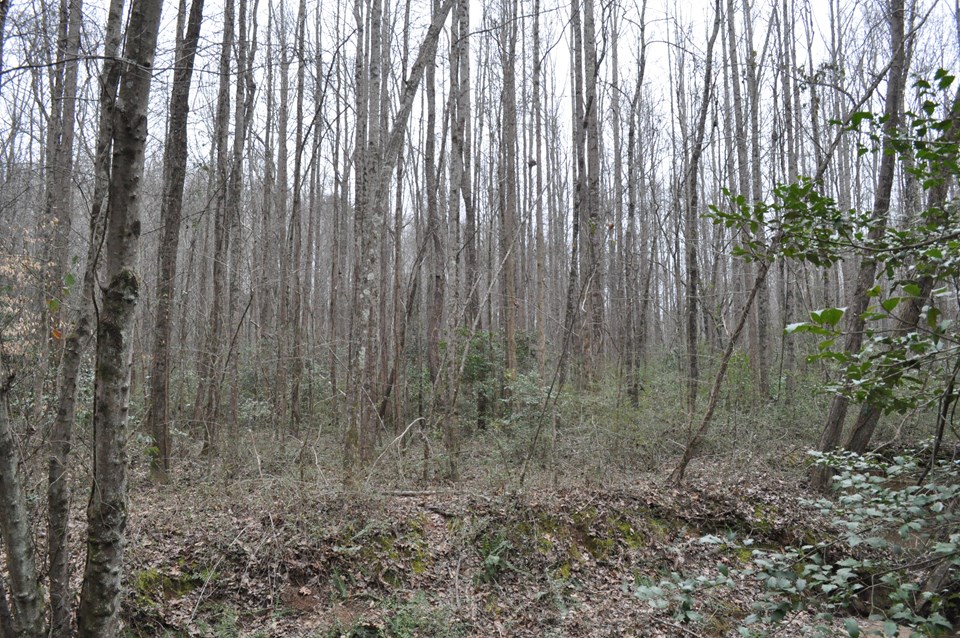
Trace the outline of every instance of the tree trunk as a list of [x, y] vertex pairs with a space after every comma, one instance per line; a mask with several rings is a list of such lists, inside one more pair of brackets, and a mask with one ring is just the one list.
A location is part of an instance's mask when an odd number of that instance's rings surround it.
[[502, 136], [500, 140], [500, 190], [501, 212], [500, 259], [503, 264], [501, 290], [501, 319], [504, 332], [505, 372], [508, 383], [513, 381], [517, 372], [517, 348], [516, 343], [517, 321], [517, 290], [518, 214], [516, 142], [518, 133], [517, 124], [516, 83], [515, 75], [517, 32], [517, 0], [503, 0], [501, 11], [502, 20], [500, 48], [502, 52], [503, 86], [501, 97]]
[[[444, 250], [439, 213], [436, 144], [436, 84], [434, 64], [429, 64], [426, 69], [425, 80], [426, 108], [426, 124], [423, 162], [427, 208], [427, 234], [430, 258], [426, 301], [427, 305], [427, 361], [430, 381], [435, 392], [439, 392], [440, 354], [444, 296]], [[436, 10], [436, 0], [431, 9]]]
[[688, 388], [687, 405], [688, 415], [691, 421], [695, 412], [698, 388], [699, 370], [697, 317], [698, 309], [699, 266], [698, 261], [699, 227], [699, 200], [698, 179], [699, 165], [703, 149], [707, 117], [711, 101], [713, 56], [713, 49], [719, 32], [721, 20], [721, 10], [718, 0], [712, 34], [708, 42], [702, 100], [700, 105], [694, 138], [691, 144], [689, 161], [685, 176], [685, 186], [686, 204], [684, 218], [684, 235], [686, 271], [686, 294], [685, 325], [688, 368]]
[[214, 128], [214, 172], [210, 196], [214, 201], [212, 286], [213, 290], [201, 355], [200, 376], [196, 397], [195, 413], [199, 414], [203, 435], [202, 455], [212, 458], [219, 445], [220, 432], [222, 376], [225, 325], [229, 317], [227, 313], [228, 261], [230, 221], [228, 217], [227, 194], [230, 170], [230, 156], [228, 148], [228, 134], [230, 114], [230, 62], [234, 45], [235, 0], [227, 0], [224, 6], [224, 25], [219, 62], [220, 78]]
[[540, 14], [541, 0], [534, 0], [533, 15], [533, 61], [532, 96], [534, 115], [534, 157], [536, 176], [534, 197], [535, 223], [536, 274], [535, 279], [536, 301], [537, 369], [541, 382], [545, 381], [546, 369], [546, 322], [547, 318], [546, 293], [547, 278], [546, 263], [546, 249], [544, 231], [544, 219], [543, 144], [543, 109], [541, 92], [542, 70], [540, 27]]
[[[923, 309], [936, 283], [932, 276], [925, 275], [917, 282], [921, 294], [906, 301], [896, 320], [894, 338], [901, 338], [915, 330], [923, 313]], [[869, 399], [862, 405], [845, 450], [861, 454], [865, 452], [875, 431], [882, 411]], [[950, 180], [946, 170], [941, 168], [938, 182], [929, 190], [927, 210], [944, 210], [949, 189]], [[947, 145], [955, 145], [960, 139], [960, 91], [958, 91], [951, 108], [951, 118], [954, 124], [947, 129], [943, 143]], [[909, 364], [905, 361], [900, 367], [904, 372]], [[943, 218], [934, 223], [946, 223]]]
[[471, 125], [472, 121], [470, 49], [470, 0], [457, 0], [457, 13], [459, 24], [460, 40], [458, 41], [459, 81], [457, 100], [457, 111], [459, 150], [462, 166], [462, 177], [460, 192], [464, 206], [464, 283], [466, 290], [465, 316], [464, 325], [469, 328], [475, 325], [480, 312], [478, 270], [478, 236], [477, 215], [474, 204], [472, 168], [472, 148]]
[[[798, 164], [799, 146], [794, 114], [795, 97], [799, 95], [799, 84], [795, 82], [793, 77], [795, 57], [794, 18], [790, 0], [783, 0], [781, 25], [782, 29], [781, 52], [781, 68], [784, 121], [783, 128], [786, 139], [786, 183], [794, 183], [798, 176]], [[786, 384], [784, 395], [786, 404], [792, 404], [796, 386], [796, 342], [791, 339], [783, 339], [784, 360], [783, 365]], [[795, 290], [790, 262], [784, 261], [783, 268], [784, 308], [782, 322], [785, 327], [795, 315]]]
[[[574, 383], [580, 384], [586, 380], [585, 366], [589, 364], [586, 354], [589, 349], [589, 332], [581, 329], [581, 310], [579, 300], [584, 282], [585, 269], [581, 264], [582, 224], [588, 205], [586, 154], [584, 78], [583, 61], [583, 37], [581, 23], [581, 6], [579, 0], [571, 0], [571, 11], [570, 28], [572, 33], [571, 78], [573, 86], [572, 99], [572, 139], [573, 145], [572, 176], [573, 181], [572, 222], [573, 233], [570, 239], [571, 265], [566, 297], [565, 328], [565, 342], [571, 339], [571, 349], [580, 350], [580, 359]], [[567, 355], [565, 347], [561, 354], [561, 360], [566, 367]], [[560, 380], [560, 388], [567, 370], [562, 370]]]
[[68, 471], [76, 409], [78, 377], [82, 357], [93, 334], [95, 284], [105, 223], [103, 203], [107, 193], [110, 168], [110, 150], [112, 145], [114, 105], [121, 67], [116, 59], [119, 50], [123, 0], [113, 0], [109, 8], [104, 51], [105, 58], [101, 88], [93, 200], [90, 222], [90, 234], [80, 300], [73, 326], [66, 340], [61, 367], [57, 416], [51, 429], [47, 495], [48, 513], [48, 532], [47, 551], [49, 578], [50, 618], [50, 637], [69, 636], [71, 631], [72, 596], [70, 590], [70, 562], [68, 537], [71, 490]]
[[[886, 229], [895, 169], [896, 155], [892, 146], [892, 138], [900, 126], [904, 85], [906, 77], [906, 66], [904, 40], [904, 0], [891, 0], [890, 13], [892, 60], [889, 69], [884, 114], [882, 150], [868, 238], [868, 242], [876, 242], [882, 237]], [[856, 286], [847, 310], [845, 352], [858, 353], [863, 343], [865, 322], [864, 315], [869, 303], [868, 292], [874, 285], [877, 264], [873, 256], [867, 255], [861, 259], [856, 281]], [[840, 442], [849, 399], [837, 393], [833, 398], [818, 448], [822, 452], [832, 452]], [[812, 486], [824, 492], [830, 485], [832, 474], [828, 467], [815, 467], [811, 478]]]
[[296, 101], [295, 106], [294, 167], [292, 203], [288, 237], [288, 249], [291, 268], [289, 274], [286, 304], [289, 304], [288, 320], [291, 325], [291, 342], [288, 361], [285, 365], [289, 366], [291, 374], [290, 395], [290, 428], [293, 435], [299, 438], [302, 419], [300, 394], [304, 368], [303, 359], [303, 288], [302, 273], [304, 269], [303, 256], [303, 157], [306, 146], [303, 130], [306, 56], [305, 51], [305, 40], [306, 2], [301, 0], [299, 4], [296, 35], [297, 71]]
[[[380, 112], [380, 53], [381, 5], [375, 0], [370, 17], [364, 21], [359, 4], [354, 11], [361, 42], [365, 28], [376, 29], [377, 35], [371, 34], [371, 51], [357, 56], [356, 76], [357, 98], [357, 125], [355, 131], [355, 252], [353, 264], [351, 350], [348, 363], [348, 383], [352, 383], [351, 416], [345, 439], [344, 465], [349, 474], [356, 460], [371, 461], [376, 427], [377, 410], [383, 389], [378, 392], [374, 387], [379, 356], [374, 350], [377, 344], [374, 308], [380, 296], [378, 260], [380, 251], [374, 249], [374, 229], [383, 219], [379, 208], [388, 198], [390, 177], [395, 168], [416, 94], [428, 64], [433, 63], [441, 30], [454, 0], [445, 0], [434, 14], [400, 97], [400, 103], [389, 131], [382, 130]], [[369, 61], [370, 67], [365, 66], [364, 59]]]
[[[235, 456], [239, 428], [238, 419], [240, 385], [239, 370], [239, 354], [235, 346], [235, 338], [241, 328], [248, 309], [241, 310], [241, 292], [240, 288], [243, 253], [242, 236], [241, 203], [243, 192], [243, 160], [250, 122], [254, 108], [255, 86], [253, 80], [253, 65], [255, 53], [251, 48], [247, 33], [247, 0], [239, 0], [238, 7], [237, 69], [234, 105], [234, 127], [233, 144], [228, 181], [226, 185], [225, 214], [228, 225], [230, 255], [229, 262], [229, 274], [227, 324], [234, 336], [227, 345], [224, 366], [220, 377], [228, 379], [229, 395], [226, 416], [226, 424], [231, 447], [231, 455]], [[253, 303], [251, 297], [247, 308]]]
[[14, 379], [12, 372], [8, 372], [0, 357], [0, 531], [5, 549], [10, 591], [13, 602], [18, 635], [24, 638], [40, 638], [45, 635], [43, 601], [37, 573], [34, 545], [30, 527], [29, 514], [19, 472], [19, 457], [7, 410], [9, 391]]
[[583, 45], [584, 117], [583, 126], [586, 138], [586, 175], [587, 251], [586, 276], [583, 283], [587, 288], [587, 328], [584, 333], [589, 345], [585, 350], [587, 377], [588, 382], [596, 381], [601, 373], [602, 357], [604, 350], [604, 327], [603, 323], [604, 307], [604, 274], [603, 251], [607, 229], [601, 215], [600, 183], [601, 173], [600, 157], [599, 100], [597, 88], [599, 71], [595, 22], [594, 0], [583, 0]]
[[87, 511], [88, 529], [87, 557], [78, 616], [80, 638], [112, 638], [119, 634], [119, 607], [126, 521], [127, 457], [126, 449], [131, 345], [134, 314], [140, 288], [137, 273], [140, 228], [139, 205], [147, 131], [147, 110], [162, 4], [162, 0], [143, 0], [132, 7], [123, 59], [129, 61], [123, 71], [115, 112], [113, 163], [107, 213], [105, 291], [99, 318], [95, 381], [96, 408], [93, 419], [94, 436], [93, 487]]
[[169, 391], [170, 341], [172, 326], [172, 309], [176, 283], [177, 263], [187, 157], [187, 127], [189, 111], [189, 96], [201, 25], [204, 0], [192, 0], [185, 34], [178, 52], [169, 104], [169, 121], [164, 153], [164, 184], [160, 212], [162, 232], [158, 254], [152, 372], [150, 374], [150, 407], [146, 418], [147, 430], [152, 435], [156, 449], [151, 458], [152, 477], [156, 480], [166, 480], [170, 469]]
[[[749, 110], [751, 137], [751, 202], [757, 204], [763, 200], [761, 173], [761, 146], [760, 141], [762, 133], [759, 115], [760, 105], [760, 83], [757, 53], [754, 46], [752, 8], [749, 2], [744, 2], [743, 7], [746, 40], [749, 50], [746, 68], [747, 86], [750, 101]], [[751, 358], [757, 382], [757, 388], [761, 401], [765, 402], [770, 395], [769, 380], [768, 332], [769, 314], [769, 297], [766, 285], [762, 283], [757, 295], [756, 305], [755, 330], [755, 350]], [[765, 244], [765, 229], [762, 224], [758, 226], [756, 240]]]

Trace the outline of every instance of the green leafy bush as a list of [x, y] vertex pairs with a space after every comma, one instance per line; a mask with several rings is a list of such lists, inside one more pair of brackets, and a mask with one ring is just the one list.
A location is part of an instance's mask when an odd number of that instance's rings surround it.
[[815, 462], [834, 469], [835, 499], [810, 500], [806, 505], [829, 517], [833, 527], [822, 539], [777, 551], [755, 548], [750, 538], [704, 536], [700, 542], [722, 544], [734, 552], [750, 551], [749, 568], [736, 571], [720, 564], [718, 577], [687, 577], [676, 573], [657, 583], [641, 583], [634, 588], [637, 597], [660, 609], [671, 609], [679, 622], [699, 622], [703, 617], [694, 610], [711, 589], [730, 582], [731, 575], [753, 578], [762, 592], [739, 629], [742, 636], [766, 635], [767, 631], [793, 614], [804, 613], [814, 620], [823, 635], [830, 635], [837, 618], [847, 616], [843, 628], [852, 638], [862, 634], [860, 618], [866, 617], [878, 624], [883, 635], [895, 636], [904, 626], [920, 636], [947, 636], [960, 616], [960, 511], [960, 462], [928, 462], [926, 449], [888, 459], [844, 453], [828, 454], [814, 453]]

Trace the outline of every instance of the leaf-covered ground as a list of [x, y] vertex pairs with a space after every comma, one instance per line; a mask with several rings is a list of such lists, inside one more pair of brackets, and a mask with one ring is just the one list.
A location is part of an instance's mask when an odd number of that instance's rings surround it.
[[[220, 485], [143, 487], [132, 494], [125, 620], [132, 636], [478, 637], [497, 636], [734, 636], [760, 594], [756, 580], [741, 573], [750, 568], [751, 553], [719, 540], [735, 536], [769, 549], [799, 543], [824, 532], [825, 525], [799, 504], [800, 494], [790, 482], [767, 475], [732, 483], [693, 482], [677, 490], [649, 480], [603, 490], [532, 490], [520, 495], [488, 495], [455, 491], [333, 492], [295, 482], [259, 479]], [[700, 616], [694, 623], [683, 620], [680, 595], [653, 602], [636, 597], [637, 588], [672, 578], [715, 577], [728, 569], [733, 583], [698, 589], [692, 610]], [[794, 614], [777, 627], [776, 636], [806, 635], [813, 620]]]

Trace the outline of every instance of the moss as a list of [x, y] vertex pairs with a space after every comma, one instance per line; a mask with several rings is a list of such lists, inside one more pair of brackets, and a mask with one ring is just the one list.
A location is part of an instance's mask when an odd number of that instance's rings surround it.
[[743, 611], [733, 603], [722, 599], [716, 599], [710, 602], [713, 610], [703, 625], [704, 635], [715, 636], [725, 636], [735, 632], [736, 627], [743, 618]]
[[184, 570], [182, 565], [176, 574], [167, 574], [155, 568], [146, 569], [135, 573], [133, 580], [133, 587], [137, 604], [144, 606], [155, 606], [170, 598], [179, 598], [191, 592], [216, 577], [216, 573], [209, 569], [191, 570]]
[[572, 517], [573, 521], [577, 527], [589, 527], [597, 518], [597, 510], [593, 507], [588, 507], [573, 513]]
[[[428, 570], [431, 560], [429, 549], [424, 534], [423, 520], [413, 519], [405, 525], [393, 527], [365, 525], [361, 521], [348, 526], [335, 542], [342, 547], [356, 547], [357, 551], [346, 560], [353, 566], [349, 571], [357, 571], [368, 579], [378, 579], [393, 587], [405, 586], [409, 574], [423, 574]], [[354, 531], [359, 527], [360, 531]]]
[[583, 537], [583, 541], [586, 549], [594, 559], [604, 559], [610, 555], [615, 546], [615, 539], [609, 536], [599, 537], [586, 531]]
[[423, 558], [417, 558], [412, 561], [411, 565], [411, 569], [414, 574], [420, 575], [425, 573], [427, 569], [427, 561]]
[[572, 517], [574, 524], [573, 537], [577, 539], [590, 556], [595, 559], [602, 559], [607, 557], [615, 547], [616, 541], [615, 535], [616, 530], [608, 525], [596, 525], [599, 518], [596, 508], [591, 507], [575, 512]]
[[621, 538], [628, 548], [633, 549], [637, 549], [645, 546], [645, 538], [634, 527], [630, 521], [622, 517], [613, 517], [608, 520], [608, 524], [613, 527], [618, 531]]
[[657, 540], [662, 541], [666, 540], [670, 537], [674, 527], [671, 523], [663, 519], [657, 518], [649, 518], [647, 521], [649, 528]]

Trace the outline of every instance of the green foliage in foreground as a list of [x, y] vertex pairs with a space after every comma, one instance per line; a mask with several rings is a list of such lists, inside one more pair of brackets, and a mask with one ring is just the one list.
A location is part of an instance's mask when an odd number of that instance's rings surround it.
[[[904, 113], [904, 127], [889, 141], [907, 178], [917, 187], [916, 197], [901, 202], [901, 220], [879, 230], [870, 210], [843, 210], [835, 200], [821, 193], [822, 185], [809, 177], [774, 188], [772, 201], [749, 204], [741, 197], [734, 198], [730, 208], [712, 207], [712, 219], [728, 227], [750, 230], [750, 237], [733, 252], [751, 260], [793, 259], [824, 269], [842, 260], [856, 259], [875, 263], [878, 282], [867, 294], [871, 304], [862, 317], [866, 323], [863, 345], [856, 353], [845, 350], [845, 321], [849, 308], [833, 307], [813, 311], [807, 320], [788, 325], [786, 335], [806, 333], [820, 337], [818, 353], [812, 357], [835, 365], [844, 374], [827, 392], [844, 394], [856, 402], [866, 402], [886, 412], [905, 412], [920, 406], [935, 404], [952, 391], [960, 368], [956, 363], [960, 352], [960, 325], [950, 317], [958, 302], [957, 282], [960, 278], [960, 207], [947, 188], [960, 174], [960, 94], [953, 94], [955, 77], [942, 69], [930, 80], [915, 81], [917, 110]], [[864, 111], [849, 117], [846, 129], [866, 142], [860, 146], [861, 154], [880, 152], [883, 118]]]
[[960, 521], [960, 462], [924, 463], [922, 454], [906, 454], [887, 461], [876, 456], [815, 453], [816, 463], [834, 468], [835, 500], [820, 499], [806, 504], [830, 517], [835, 533], [820, 541], [776, 551], [754, 548], [751, 538], [706, 536], [700, 539], [703, 544], [723, 544], [739, 555], [747, 549], [751, 557], [747, 568], [737, 571], [720, 564], [717, 576], [687, 577], [676, 573], [658, 583], [639, 584], [635, 596], [657, 608], [672, 608], [677, 621], [697, 623], [703, 619], [696, 605], [711, 589], [731, 585], [731, 577], [752, 578], [762, 593], [751, 614], [744, 619], [739, 631], [742, 636], [761, 636], [790, 616], [804, 612], [818, 623], [814, 631], [829, 636], [836, 618], [847, 616], [843, 629], [853, 638], [865, 634], [858, 617], [865, 616], [876, 624], [879, 635], [896, 636], [904, 626], [918, 636], [949, 636], [960, 611]]

